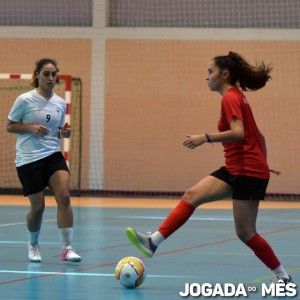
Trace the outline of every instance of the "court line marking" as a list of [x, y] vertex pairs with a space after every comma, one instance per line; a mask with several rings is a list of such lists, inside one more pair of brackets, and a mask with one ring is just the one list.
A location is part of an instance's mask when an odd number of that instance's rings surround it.
[[[192, 217], [188, 220], [195, 221], [226, 221], [231, 222], [235, 220], [231, 217]], [[158, 220], [164, 220], [165, 218], [166, 217], [148, 216], [118, 216], [118, 218], [129, 219], [139, 219]], [[261, 222], [266, 222], [287, 223], [300, 223], [300, 220], [295, 220], [291, 219], [287, 220], [276, 220], [269, 218], [260, 217], [259, 220]], [[21, 222], [16, 222], [12, 223], [0, 224], [0, 227], [5, 227], [21, 225], [27, 224], [26, 220]], [[43, 220], [43, 223], [57, 222], [55, 221], [58, 219], [54, 218], [56, 219], [47, 219]]]
[[[234, 237], [223, 240], [221, 240], [204, 244], [197, 245], [184, 248], [167, 251], [158, 253], [154, 256], [157, 256], [169, 254], [182, 252], [194, 249], [206, 247], [207, 246], [216, 245], [228, 242], [234, 241], [238, 241], [240, 239], [237, 237]], [[274, 230], [260, 233], [262, 234], [260, 235], [265, 235], [274, 234], [282, 232], [284, 232], [292, 230], [299, 230], [300, 226], [293, 226], [291, 227], [281, 228]]]
[[[14, 226], [27, 224], [27, 222], [25, 221], [21, 221], [23, 222], [16, 222], [12, 223], [0, 224], [0, 227], [5, 227]], [[56, 217], [55, 219], [47, 219], [43, 220], [43, 223], [47, 223], [56, 221]]]
[[[28, 241], [10, 241], [0, 240], [0, 244], [20, 244], [27, 245], [28, 243]], [[61, 245], [61, 243], [57, 242], [46, 242], [42, 241], [41, 244], [46, 245]], [[72, 243], [75, 244], [77, 243]]]
[[[269, 276], [260, 277], [249, 282], [247, 283], [250, 284], [255, 284], [274, 278], [274, 275], [272, 276], [269, 275]], [[288, 274], [292, 274], [297, 272], [300, 271], [300, 267], [296, 267], [298, 268], [287, 268], [286, 270]]]
[[[199, 252], [196, 254], [203, 255], [221, 255], [238, 256], [253, 256], [256, 254], [252, 253], [243, 253], [225, 252]], [[280, 257], [300, 257], [300, 254], [277, 254], [279, 253], [275, 254]]]
[[[233, 241], [237, 241], [239, 237], [233, 237], [235, 238], [230, 238], [222, 240], [212, 242], [204, 244], [196, 245], [184, 248], [176, 249], [174, 250], [161, 252], [156, 254], [156, 256], [161, 256], [169, 254], [174, 254], [194, 249], [201, 248], [213, 245], [217, 245]], [[56, 273], [46, 274], [41, 274], [34, 276], [21, 278], [8, 281], [0, 282], [0, 285], [10, 284], [24, 281], [29, 280], [40, 278], [50, 277], [60, 275], [66, 273], [66, 272], [57, 273], [56, 271]], [[293, 230], [299, 230], [300, 226], [295, 226], [291, 227], [288, 227], [274, 230], [262, 233], [262, 235], [267, 235], [282, 232]], [[102, 267], [110, 266], [115, 265], [118, 263], [116, 262], [109, 262], [104, 264], [87, 267], [79, 269], [76, 273], [77, 273]], [[145, 257], [140, 257], [141, 259], [145, 259]], [[259, 280], [261, 279], [257, 279], [255, 280]]]
[[[233, 218], [231, 217], [190, 217], [189, 220], [195, 221], [199, 220], [212, 221], [233, 221]], [[163, 220], [167, 217], [149, 216], [120, 216], [117, 218], [132, 219], [138, 219], [159, 220]]]
[[[230, 222], [234, 221], [233, 217], [192, 217], [188, 219], [192, 221], [230, 221]], [[259, 222], [265, 222], [284, 223], [300, 223], [300, 221], [299, 219], [295, 220], [291, 219], [287, 220], [279, 220], [272, 218], [257, 217], [259, 218]], [[132, 219], [141, 219], [146, 220], [144, 219], [153, 220], [163, 220], [167, 217], [147, 216], [120, 216], [117, 218]]]
[[[115, 277], [115, 274], [95, 273], [87, 273], [67, 272], [52, 272], [32, 271], [22, 271], [14, 270], [16, 271], [8, 270], [0, 270], [0, 273], [8, 274], [12, 273], [13, 274], [21, 274], [48, 275], [56, 275], [75, 276], [87, 276], [106, 277]], [[196, 276], [186, 275], [147, 275], [149, 274], [145, 275], [150, 278], [192, 278]]]

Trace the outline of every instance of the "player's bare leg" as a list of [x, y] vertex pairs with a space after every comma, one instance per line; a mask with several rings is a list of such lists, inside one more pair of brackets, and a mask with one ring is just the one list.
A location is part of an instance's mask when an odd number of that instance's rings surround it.
[[57, 224], [61, 234], [61, 238], [63, 243], [63, 249], [61, 257], [62, 260], [77, 262], [81, 261], [81, 257], [76, 253], [72, 247], [73, 233], [73, 211], [71, 206], [70, 195], [70, 176], [68, 172], [64, 170], [59, 170], [54, 173], [51, 177], [49, 181], [49, 185], [54, 194], [57, 204]]
[[274, 272], [275, 276], [272, 282], [275, 283], [280, 282], [280, 280], [286, 284], [293, 282], [291, 277], [287, 273], [281, 264], [269, 243], [261, 236], [257, 233], [256, 226], [256, 221], [258, 212], [259, 204], [259, 200], [239, 200], [233, 199], [233, 209], [236, 232], [241, 241], [243, 241], [254, 253], [266, 266]]
[[157, 249], [158, 245], [171, 235], [187, 221], [193, 213], [196, 207], [203, 204], [227, 198], [231, 196], [232, 190], [231, 186], [219, 179], [213, 176], [207, 176], [185, 192], [182, 199], [176, 207], [171, 212], [154, 233], [146, 235], [138, 232], [129, 227], [126, 230], [127, 237], [145, 256], [152, 257]]
[[44, 191], [38, 193], [30, 195], [29, 196], [30, 205], [30, 209], [27, 215], [27, 226], [29, 238], [28, 246], [28, 257], [31, 262], [36, 262], [38, 263], [42, 261], [41, 257], [39, 241], [39, 237], [42, 221], [45, 206]]

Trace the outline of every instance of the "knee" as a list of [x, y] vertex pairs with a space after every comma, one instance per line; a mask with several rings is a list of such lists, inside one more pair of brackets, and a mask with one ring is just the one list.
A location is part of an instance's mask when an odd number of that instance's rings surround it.
[[70, 194], [66, 192], [64, 192], [60, 193], [56, 198], [57, 198], [57, 201], [59, 208], [63, 209], [67, 209], [69, 208], [71, 204], [70, 203]]
[[45, 207], [45, 204], [44, 203], [40, 203], [42, 204], [35, 205], [31, 207], [31, 214], [37, 217], [41, 217], [43, 215]]
[[191, 203], [193, 203], [193, 199], [195, 198], [195, 190], [192, 188], [190, 188], [186, 190], [183, 196], [183, 198], [186, 202]]
[[251, 238], [255, 233], [256, 232], [252, 232], [254, 231], [246, 227], [236, 227], [236, 233], [238, 237], [242, 242], [246, 244]]
[[187, 189], [183, 196], [183, 199], [188, 203], [195, 207], [195, 208], [207, 202], [205, 197], [203, 197], [202, 193], [199, 192], [196, 187], [192, 187], [188, 189]]

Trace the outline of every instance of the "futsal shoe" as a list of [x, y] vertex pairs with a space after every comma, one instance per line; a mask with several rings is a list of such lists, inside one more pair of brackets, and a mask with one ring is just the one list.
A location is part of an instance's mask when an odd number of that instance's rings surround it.
[[42, 261], [41, 256], [40, 249], [40, 245], [38, 244], [32, 245], [29, 243], [27, 244], [28, 252], [28, 257], [30, 261], [31, 262], [40, 263]]
[[63, 251], [61, 255], [61, 260], [64, 261], [75, 262], [79, 262], [81, 261], [81, 257], [77, 254], [71, 246], [67, 246], [67, 247], [63, 249]]
[[278, 274], [272, 281], [271, 284], [284, 283], [284, 284], [293, 283], [292, 277], [290, 275], [289, 278], [283, 277], [282, 274]]
[[151, 258], [154, 254], [157, 248], [152, 242], [150, 235], [146, 235], [135, 231], [135, 230], [129, 227], [126, 230], [126, 234], [128, 238], [134, 246], [136, 246], [146, 257]]

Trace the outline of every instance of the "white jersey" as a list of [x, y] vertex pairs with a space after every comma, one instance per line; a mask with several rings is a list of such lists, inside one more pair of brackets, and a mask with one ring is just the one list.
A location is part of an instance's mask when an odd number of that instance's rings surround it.
[[15, 101], [9, 113], [8, 118], [10, 121], [26, 124], [39, 124], [48, 127], [49, 133], [45, 136], [39, 136], [38, 134], [30, 132], [20, 134], [16, 134], [16, 158], [15, 162], [17, 167], [43, 158], [60, 151], [60, 142], [57, 135], [58, 131], [58, 128], [63, 126], [66, 110], [66, 104], [64, 100], [54, 93], [50, 100], [47, 100], [34, 89], [26, 93], [20, 95]]

